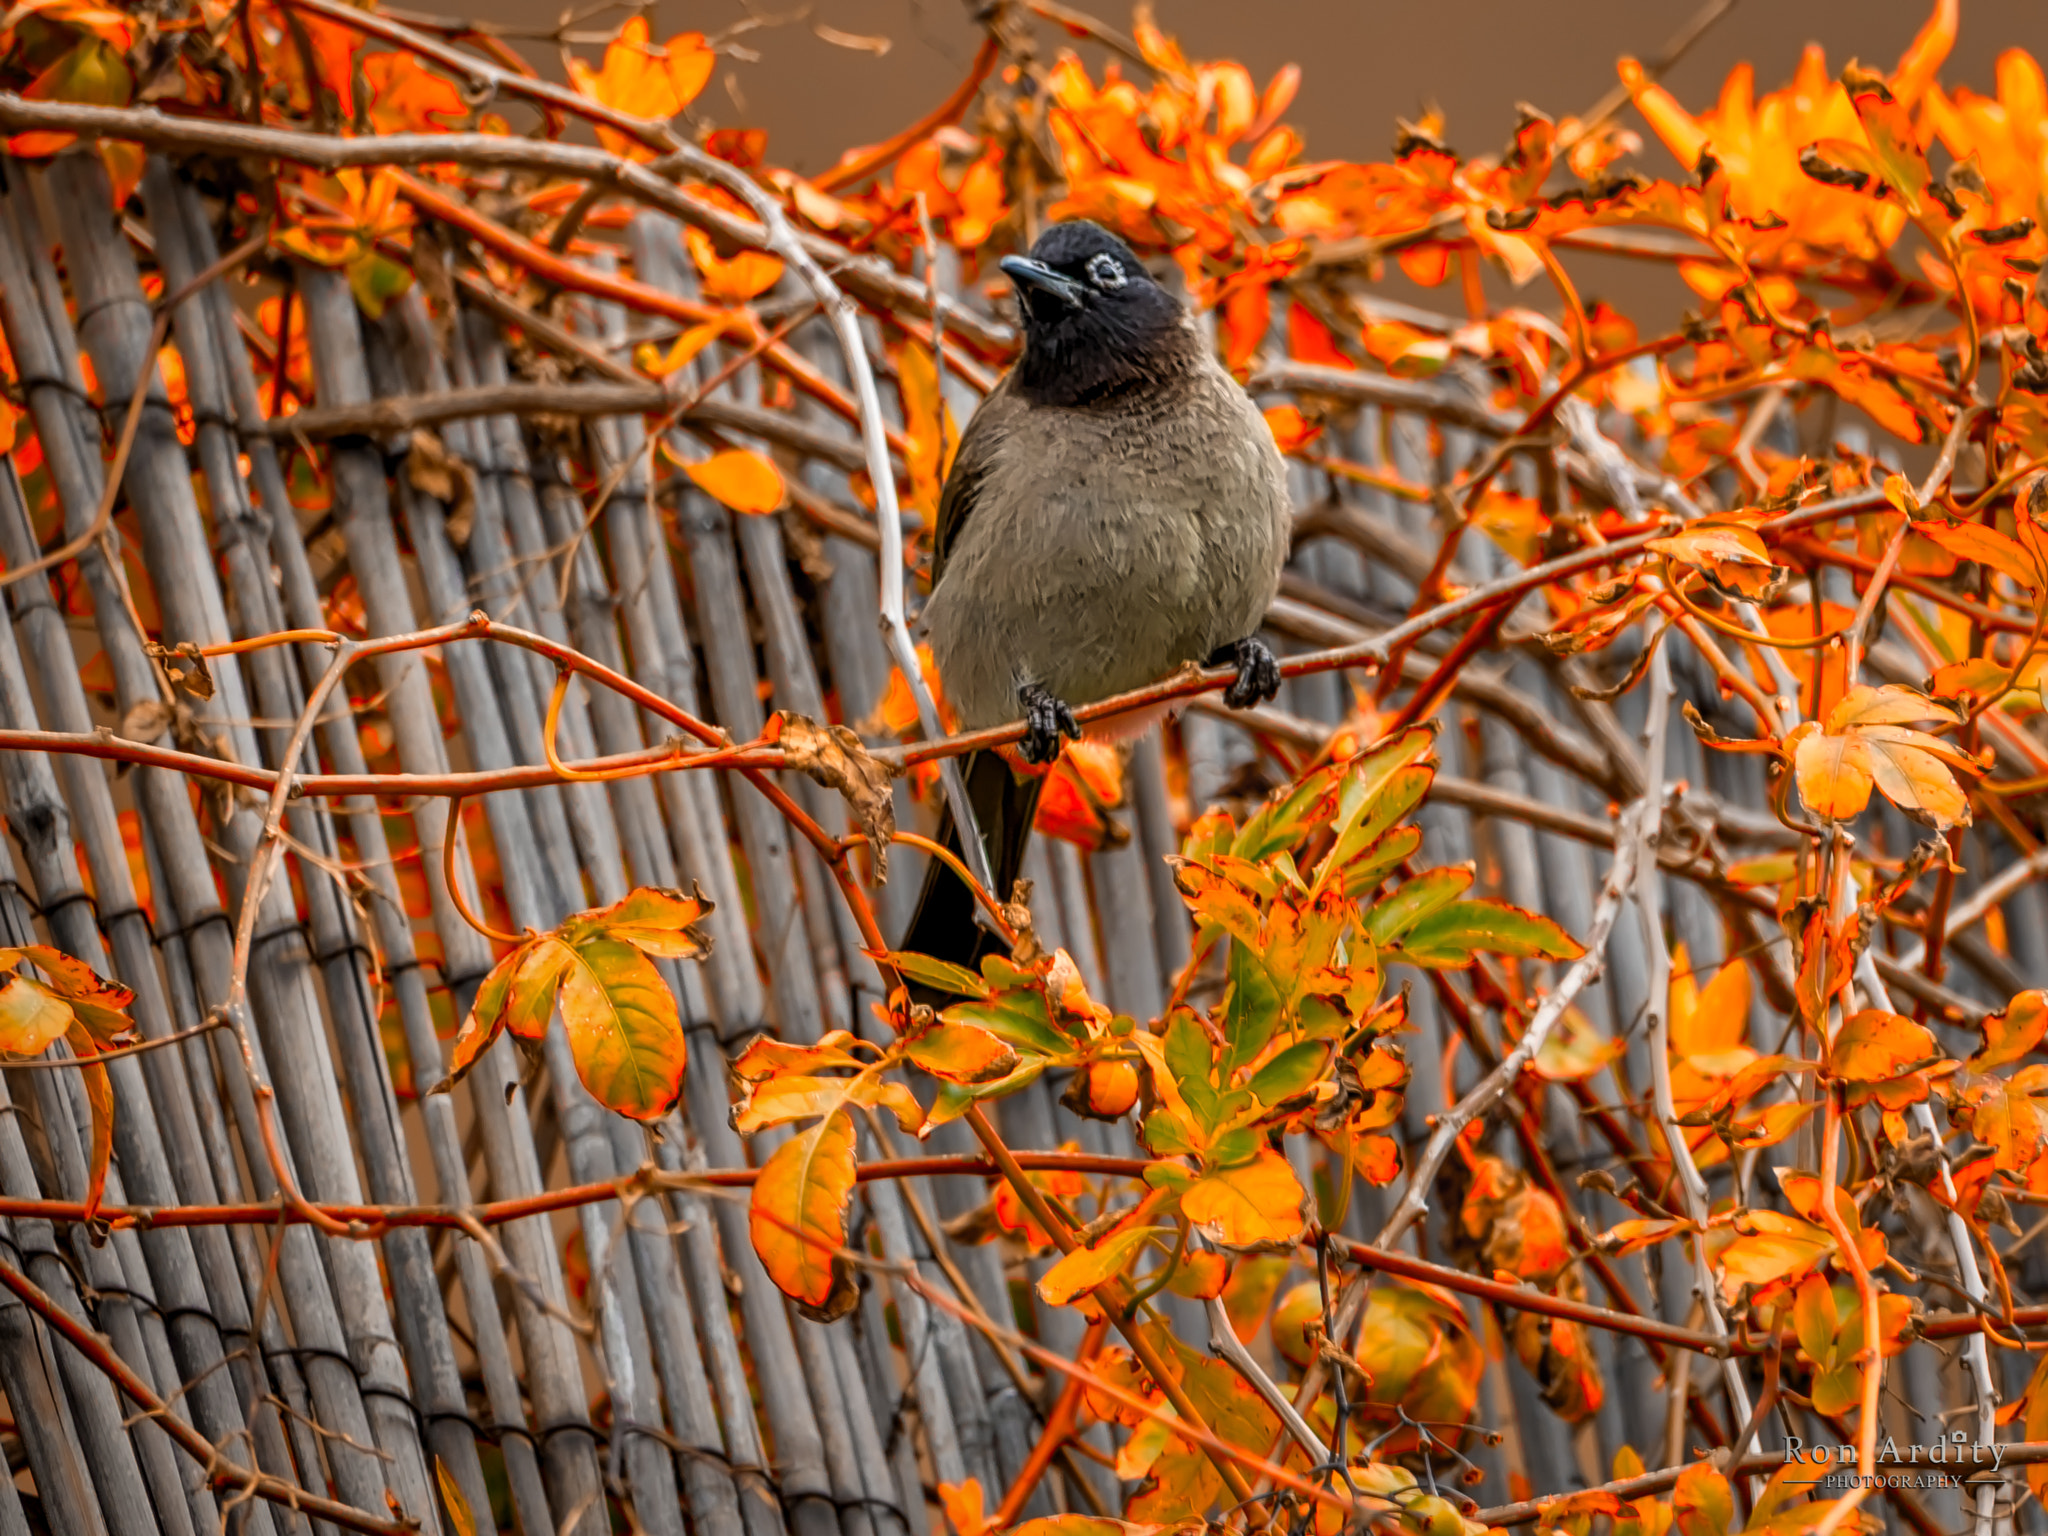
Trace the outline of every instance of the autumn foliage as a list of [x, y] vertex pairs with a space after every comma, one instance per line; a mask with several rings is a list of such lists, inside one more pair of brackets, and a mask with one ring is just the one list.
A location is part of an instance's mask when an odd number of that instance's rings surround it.
[[[5, 751], [82, 754], [187, 776], [236, 935], [229, 971], [181, 973], [221, 1074], [248, 1073], [240, 1156], [274, 1195], [235, 1223], [314, 1223], [338, 1243], [423, 1224], [483, 1247], [498, 1223], [612, 1203], [744, 1200], [715, 1238], [744, 1337], [727, 1363], [778, 1411], [747, 1277], [764, 1275], [805, 1325], [860, 1328], [910, 1400], [932, 1376], [912, 1323], [943, 1315], [965, 1362], [1029, 1400], [1028, 1456], [978, 1476], [931, 1422], [886, 1425], [909, 1527], [1049, 1536], [1197, 1528], [1712, 1536], [1992, 1525], [2048, 1491], [2048, 1366], [2033, 1370], [2035, 1207], [2048, 1203], [2048, 650], [2048, 82], [2018, 48], [1983, 83], [1944, 81], [1959, 5], [1941, 0], [1896, 65], [1832, 67], [1816, 45], [1782, 85], [1737, 67], [1713, 103], [1687, 103], [1626, 57], [1615, 110], [1522, 118], [1498, 152], [1460, 156], [1437, 117], [1402, 123], [1385, 160], [1317, 159], [1287, 118], [1301, 75], [1191, 59], [1144, 6], [1129, 26], [1032, 0], [990, 6], [973, 75], [930, 115], [810, 178], [779, 167], [765, 135], [701, 116], [731, 40], [628, 22], [548, 81], [489, 30], [319, 0], [131, 6], [28, 0], [0, 20], [8, 185], [92, 158], [157, 313], [188, 303], [144, 225], [151, 157], [176, 160], [228, 257], [200, 277], [261, 401], [190, 494], [222, 552], [221, 472], [261, 490], [259, 439], [316, 562], [319, 628], [181, 632], [135, 476], [145, 402], [200, 465], [211, 415], [183, 329], [135, 382], [77, 368], [101, 422], [105, 508], [68, 502], [57, 416], [8, 302], [0, 452], [42, 554], [2, 575], [17, 621], [40, 590], [71, 620], [97, 735], [5, 719]], [[849, 571], [902, 570], [914, 609], [960, 424], [1015, 354], [996, 262], [1054, 219], [1111, 227], [1184, 293], [1264, 410], [1303, 499], [1290, 583], [1271, 620], [1297, 693], [1219, 726], [1194, 669], [1097, 712], [1174, 703], [1153, 747], [1076, 742], [1050, 772], [1036, 822], [1053, 870], [1099, 870], [1135, 840], [1153, 913], [1133, 950], [1098, 884], [981, 893], [1000, 950], [973, 969], [897, 949], [883, 914], [940, 805], [946, 682], [910, 642], [855, 666], [830, 626]], [[363, 959], [405, 1116], [447, 1094], [493, 1135], [522, 1081], [624, 1118], [645, 1166], [546, 1180], [495, 1215], [457, 1195], [341, 1209], [303, 1194], [253, 1039], [258, 910], [272, 881], [305, 923], [326, 879], [366, 915], [395, 898], [411, 960]], [[89, 1121], [83, 1200], [0, 1199], [0, 1214], [106, 1232], [200, 1220], [107, 1199], [120, 1108], [105, 1054], [150, 1049], [109, 953], [67, 953], [44, 891], [40, 931], [0, 950], [0, 1052], [75, 1072]], [[594, 851], [547, 918], [482, 804], [557, 786], [651, 819], [657, 838]], [[310, 295], [344, 282], [363, 332], [431, 351], [479, 316], [509, 340], [510, 372], [352, 399]], [[446, 557], [468, 604], [407, 635], [354, 538], [363, 454], [405, 513], [392, 562]], [[1940, 1496], [1814, 1481], [1958, 1426], [2005, 1467]], [[543, 549], [491, 545], [504, 467], [455, 423], [505, 419], [529, 477], [571, 510]], [[262, 721], [261, 763], [238, 760], [215, 681], [292, 646], [305, 718]], [[451, 659], [468, 645], [543, 676], [493, 760]], [[1583, 290], [1575, 264], [1596, 251], [1673, 273], [1683, 318], [1626, 315]], [[578, 1328], [621, 1329], [587, 1225], [566, 1264]], [[158, 692], [137, 704], [84, 634], [133, 623]], [[392, 1022], [411, 966], [428, 966], [444, 1061]], [[535, 1250], [488, 1248], [527, 1326], [565, 1304], [521, 1266]], [[116, 828], [145, 893], [163, 857], [124, 777]], [[391, 662], [416, 669], [445, 763], [422, 762]], [[436, 1521], [479, 1530], [493, 1518], [438, 1461]], [[915, 1179], [979, 1180], [965, 1210], [932, 1220]], [[815, 949], [816, 1017], [790, 1009], [789, 944]], [[650, 563], [676, 604], [675, 635], [638, 621]], [[41, 303], [88, 326], [70, 258]], [[643, 1493], [614, 1469], [601, 1497], [625, 1530]], [[1565, 842], [1599, 850], [1590, 888], [1557, 873]], [[715, 1115], [745, 1166], [704, 1166]], [[321, 698], [357, 743], [337, 757]]]

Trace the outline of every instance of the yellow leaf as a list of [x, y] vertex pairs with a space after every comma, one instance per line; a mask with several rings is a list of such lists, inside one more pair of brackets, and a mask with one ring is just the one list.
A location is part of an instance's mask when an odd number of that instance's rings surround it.
[[642, 371], [656, 378], [665, 378], [687, 366], [709, 345], [732, 329], [737, 317], [722, 317], [686, 329], [664, 354], [651, 343], [644, 343], [636, 350], [635, 361]]
[[732, 1115], [732, 1127], [742, 1135], [751, 1135], [767, 1127], [823, 1116], [837, 1108], [847, 1100], [849, 1080], [798, 1074], [772, 1077], [756, 1085]]
[[700, 891], [688, 896], [674, 889], [639, 887], [614, 905], [584, 914], [562, 926], [562, 937], [571, 944], [579, 943], [586, 937], [608, 937], [628, 944], [657, 959], [699, 959], [710, 952], [711, 938], [697, 926], [716, 909], [714, 903]]
[[584, 1085], [601, 1104], [621, 1114], [648, 1122], [666, 1117], [682, 1092], [687, 1054], [686, 1042], [676, 1001], [655, 966], [635, 946], [613, 939], [591, 939], [576, 946], [561, 979], [560, 1006], [568, 1042]]
[[1795, 728], [1786, 741], [1793, 747], [1793, 763], [1802, 801], [1817, 815], [1843, 821], [1861, 813], [1868, 803], [1873, 783], [1870, 752], [1859, 735], [1826, 735], [1808, 721]]
[[708, 494], [736, 513], [760, 515], [774, 512], [782, 506], [788, 493], [780, 470], [766, 458], [750, 449], [726, 449], [703, 461], [684, 465], [687, 476]]
[[905, 1053], [913, 1063], [933, 1075], [955, 1083], [975, 1084], [1007, 1077], [1020, 1060], [1014, 1048], [988, 1031], [969, 1024], [941, 1023], [907, 1044]]
[[475, 1516], [464, 1493], [442, 1459], [437, 1456], [435, 1460], [436, 1479], [443, 1503], [448, 1513], [453, 1536], [478, 1536]]
[[1751, 1210], [1743, 1216], [1739, 1235], [1723, 1248], [1717, 1258], [1724, 1298], [1731, 1306], [1745, 1287], [1767, 1285], [1782, 1279], [1804, 1276], [1836, 1250], [1834, 1240], [1822, 1226], [1769, 1210]]
[[763, 1166], [754, 1187], [749, 1210], [750, 1239], [770, 1278], [808, 1318], [828, 1322], [846, 1314], [858, 1301], [858, 1291], [838, 1250], [846, 1243], [845, 1216], [856, 1174], [856, 1133], [850, 1117], [838, 1112], [782, 1145]]
[[16, 973], [8, 977], [0, 989], [0, 1051], [27, 1056], [39, 1055], [55, 1040], [63, 1036], [73, 1023], [73, 1009], [42, 984]]
[[1182, 1196], [1182, 1213], [1215, 1245], [1236, 1250], [1279, 1249], [1292, 1246], [1305, 1228], [1305, 1193], [1288, 1160], [1266, 1147], [1247, 1164], [1209, 1173], [1197, 1180]]
[[1077, 1248], [1064, 1256], [1041, 1277], [1038, 1286], [1039, 1296], [1050, 1305], [1066, 1305], [1078, 1295], [1089, 1292], [1120, 1275], [1143, 1246], [1161, 1229], [1142, 1226], [1134, 1226], [1111, 1234], [1093, 1247]]

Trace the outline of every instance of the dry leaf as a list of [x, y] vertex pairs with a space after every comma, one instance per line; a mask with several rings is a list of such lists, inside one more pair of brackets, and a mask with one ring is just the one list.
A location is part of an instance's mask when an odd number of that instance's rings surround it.
[[145, 652], [162, 665], [166, 675], [177, 688], [201, 700], [208, 700], [214, 696], [215, 684], [202, 651], [196, 642], [186, 641], [173, 646], [145, 643]]
[[413, 429], [406, 464], [406, 478], [414, 488], [442, 502], [446, 508], [446, 532], [457, 549], [466, 548], [474, 523], [476, 478], [474, 468], [452, 453], [435, 433], [425, 428]]
[[130, 708], [123, 717], [117, 733], [123, 738], [142, 743], [153, 743], [162, 737], [172, 724], [175, 712], [172, 705], [160, 699], [152, 699], [139, 702]]
[[886, 881], [888, 851], [895, 829], [891, 784], [896, 770], [870, 754], [853, 730], [841, 725], [819, 725], [808, 718], [781, 711], [779, 742], [789, 766], [843, 794], [870, 843], [878, 883]]

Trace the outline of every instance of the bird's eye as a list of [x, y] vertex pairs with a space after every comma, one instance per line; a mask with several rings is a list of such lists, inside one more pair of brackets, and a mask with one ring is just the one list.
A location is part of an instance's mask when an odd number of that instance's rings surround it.
[[1113, 291], [1125, 285], [1127, 276], [1123, 267], [1116, 257], [1106, 252], [1100, 252], [1089, 259], [1085, 269], [1090, 282], [1101, 291]]

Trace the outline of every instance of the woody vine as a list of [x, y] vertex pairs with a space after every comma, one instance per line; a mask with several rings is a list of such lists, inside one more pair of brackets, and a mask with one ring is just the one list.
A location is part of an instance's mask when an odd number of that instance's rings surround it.
[[[1987, 86], [1942, 81], [1960, 7], [1941, 2], [1895, 67], [1830, 69], [1816, 47], [1777, 90], [1743, 67], [1700, 109], [1624, 58], [1614, 100], [1577, 117], [1527, 112], [1500, 153], [1460, 157], [1438, 120], [1403, 124], [1387, 161], [1316, 160], [1286, 119], [1300, 76], [1190, 59], [1143, 9], [1128, 27], [1044, 0], [992, 6], [970, 75], [926, 116], [809, 179], [777, 166], [763, 135], [700, 115], [728, 37], [560, 31], [562, 79], [541, 75], [490, 28], [308, 0], [119, 9], [49, 0], [0, 19], [1, 554], [13, 633], [0, 653], [0, 762], [12, 832], [0, 965], [0, 1325], [59, 1374], [0, 1373], [23, 1478], [0, 1504], [128, 1532], [221, 1520], [352, 1529], [1120, 1530], [1786, 1532], [2038, 1525], [2048, 1457], [2033, 1216], [2048, 1195], [2048, 851], [2048, 416], [2048, 83], [2017, 49]], [[1041, 880], [977, 896], [1007, 951], [972, 972], [894, 947], [895, 904], [962, 754], [1024, 732], [956, 733], [913, 626], [939, 494], [963, 418], [1015, 354], [993, 267], [1050, 219], [1099, 220], [1181, 284], [1288, 455], [1302, 505], [1275, 634], [1290, 692], [1227, 722], [1211, 706], [1231, 674], [1194, 668], [1077, 714], [1180, 711], [1147, 746], [1068, 745], [1040, 802]], [[1693, 296], [1681, 325], [1655, 334], [1583, 293], [1574, 263], [1593, 251], [1670, 267]], [[1820, 1466], [1882, 1472], [1959, 1428], [1983, 1452], [1960, 1487], [1824, 1486]], [[1651, 138], [1687, 172], [1648, 175]]]

